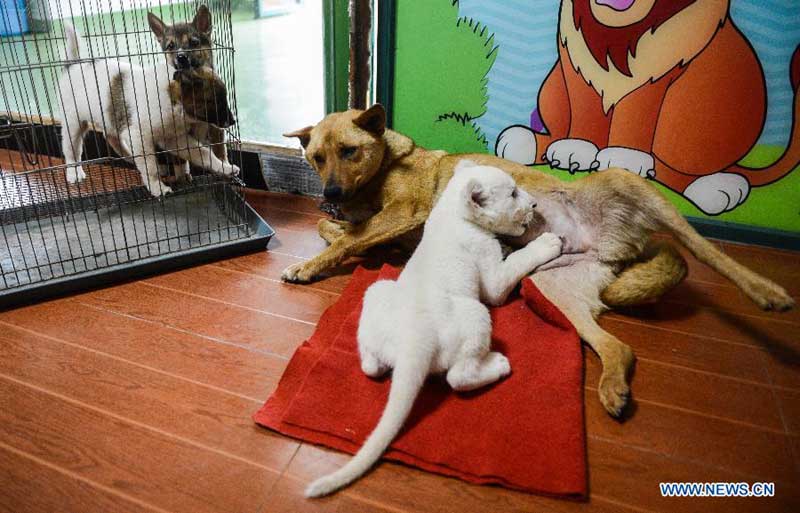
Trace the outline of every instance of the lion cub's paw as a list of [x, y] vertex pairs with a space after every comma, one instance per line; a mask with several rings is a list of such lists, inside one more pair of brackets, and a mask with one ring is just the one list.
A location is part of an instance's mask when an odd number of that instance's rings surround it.
[[281, 279], [286, 282], [295, 283], [309, 283], [313, 277], [313, 273], [307, 267], [307, 262], [302, 262], [300, 263], [294, 264], [288, 267], [282, 272]]
[[535, 257], [537, 262], [536, 267], [550, 261], [557, 257], [561, 254], [563, 244], [563, 240], [559, 236], [549, 232], [544, 232], [527, 246], [535, 251]]

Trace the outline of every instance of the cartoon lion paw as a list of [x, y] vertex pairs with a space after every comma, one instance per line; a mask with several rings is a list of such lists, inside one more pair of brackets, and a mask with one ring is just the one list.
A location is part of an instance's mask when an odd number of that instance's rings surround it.
[[571, 173], [583, 171], [591, 171], [597, 169], [597, 164], [596, 157], [598, 154], [598, 147], [590, 141], [579, 139], [563, 139], [552, 142], [548, 147], [545, 153], [544, 158], [552, 167], [567, 170]]
[[500, 133], [497, 139], [495, 147], [495, 154], [502, 158], [525, 165], [534, 165], [537, 155], [537, 145], [534, 132], [528, 127], [521, 125], [514, 125], [506, 128]]
[[603, 170], [616, 167], [625, 169], [644, 178], [655, 178], [654, 159], [651, 154], [642, 151], [624, 147], [611, 146], [604, 149], [599, 152], [596, 157], [598, 170]]
[[709, 215], [717, 215], [732, 210], [745, 201], [750, 192], [750, 184], [744, 176], [733, 173], [718, 172], [713, 174], [700, 177], [691, 183], [682, 194], [693, 203], [702, 211]]

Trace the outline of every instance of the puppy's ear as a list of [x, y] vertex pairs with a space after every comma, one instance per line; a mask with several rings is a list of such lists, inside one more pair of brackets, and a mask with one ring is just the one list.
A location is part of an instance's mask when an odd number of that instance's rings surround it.
[[151, 12], [148, 12], [147, 17], [149, 26], [159, 42], [163, 40], [166, 28], [166, 27], [162, 20], [157, 16]]
[[308, 126], [288, 133], [283, 133], [284, 137], [297, 137], [300, 141], [301, 144], [304, 149], [306, 148], [310, 141], [311, 133], [314, 127], [312, 126]]
[[486, 192], [481, 184], [476, 179], [469, 179], [465, 188], [465, 198], [469, 206], [474, 209], [480, 209], [485, 206], [487, 199]]
[[383, 135], [386, 127], [386, 113], [384, 107], [380, 104], [375, 104], [362, 113], [353, 120], [355, 125], [376, 135]]
[[202, 33], [207, 34], [211, 32], [212, 25], [210, 12], [207, 6], [203, 4], [199, 6], [195, 15], [192, 22], [192, 26], [197, 30]]

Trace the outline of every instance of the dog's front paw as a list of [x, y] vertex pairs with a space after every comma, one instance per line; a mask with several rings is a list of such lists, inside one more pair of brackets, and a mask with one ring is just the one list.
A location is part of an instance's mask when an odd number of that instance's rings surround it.
[[581, 139], [560, 139], [550, 144], [545, 152], [544, 159], [549, 163], [551, 167], [567, 170], [571, 173], [586, 171], [591, 171], [597, 168], [597, 163], [596, 158], [598, 154], [598, 149], [596, 145], [589, 141]]
[[495, 154], [499, 157], [525, 165], [534, 165], [537, 155], [537, 143], [535, 137], [535, 133], [527, 127], [520, 125], [514, 125], [506, 128], [500, 133], [497, 139], [495, 147]]
[[146, 187], [152, 196], [158, 198], [162, 197], [173, 192], [172, 188], [167, 185], [163, 184], [160, 180], [156, 179], [154, 180], [150, 180], [146, 185]]
[[76, 166], [68, 167], [66, 170], [65, 176], [68, 183], [73, 184], [80, 183], [86, 179], [86, 174], [82, 167], [83, 166]]
[[227, 177], [238, 176], [240, 172], [240, 168], [235, 165], [227, 163], [223, 163], [222, 170], [222, 175]]
[[596, 157], [598, 170], [603, 170], [611, 168], [621, 168], [627, 170], [644, 178], [655, 178], [654, 159], [651, 154], [642, 151], [624, 147], [616, 147], [612, 146], [604, 149], [599, 152]]
[[282, 272], [281, 279], [286, 282], [293, 283], [307, 283], [311, 281], [314, 276], [313, 270], [308, 267], [308, 262], [302, 262], [300, 263], [294, 264], [288, 267]]

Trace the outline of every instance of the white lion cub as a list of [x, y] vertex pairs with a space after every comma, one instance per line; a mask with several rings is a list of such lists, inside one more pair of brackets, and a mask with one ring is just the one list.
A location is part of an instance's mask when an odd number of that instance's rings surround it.
[[510, 373], [509, 361], [504, 355], [491, 351], [491, 321], [488, 308], [483, 304], [500, 305], [523, 277], [560, 254], [562, 242], [558, 236], [546, 233], [504, 259], [497, 235], [520, 236], [533, 218], [533, 198], [516, 186], [513, 179], [501, 170], [462, 160], [426, 222], [421, 242], [396, 281], [378, 281], [366, 290], [358, 333], [358, 343], [363, 372], [375, 378], [393, 368], [393, 376], [388, 401], [380, 421], [357, 454], [341, 469], [310, 484], [306, 490], [306, 497], [323, 496], [351, 483], [367, 471], [380, 457], [401, 429], [428, 374], [446, 372], [446, 379], [454, 390], [463, 391], [475, 389], [497, 381]]

